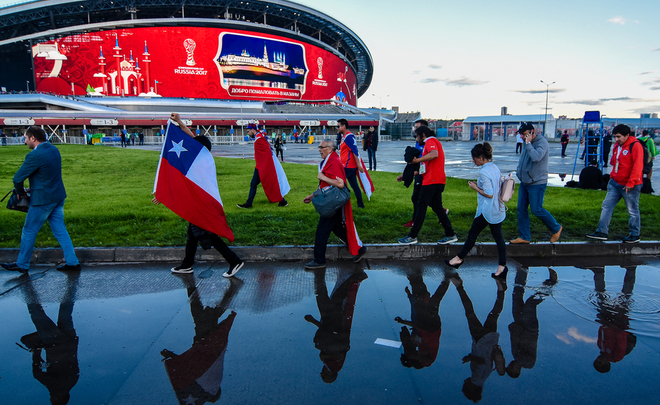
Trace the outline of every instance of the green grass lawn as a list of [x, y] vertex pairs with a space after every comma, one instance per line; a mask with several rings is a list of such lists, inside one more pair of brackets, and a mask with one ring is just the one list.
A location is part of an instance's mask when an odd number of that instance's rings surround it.
[[[159, 152], [83, 145], [58, 145], [62, 155], [64, 181], [68, 196], [65, 207], [65, 220], [75, 247], [123, 246], [180, 246], [185, 244], [186, 223], [162, 205], [154, 206], [150, 201]], [[302, 199], [316, 188], [316, 166], [283, 163], [292, 189], [287, 196], [289, 207], [281, 208], [268, 202], [260, 186], [252, 210], [237, 209], [236, 204], [245, 202], [254, 167], [253, 160], [216, 158], [218, 184], [229, 223], [236, 237], [234, 245], [313, 245], [318, 216], [312, 205], [303, 204]], [[412, 207], [410, 199], [412, 190], [395, 181], [396, 173], [371, 172], [376, 189], [371, 201], [365, 201], [366, 209], [358, 209], [352, 200], [359, 235], [364, 243], [392, 243], [407, 234], [408, 229], [400, 226], [411, 219]], [[602, 191], [548, 187], [544, 205], [563, 226], [562, 241], [584, 240], [584, 234], [594, 232], [600, 215], [600, 207], [606, 192]], [[469, 188], [465, 180], [449, 178], [443, 195], [444, 203], [460, 241], [465, 239], [476, 209], [476, 193]], [[12, 188], [12, 178], [29, 150], [24, 146], [0, 147], [0, 191], [4, 194]], [[18, 247], [25, 214], [1, 208], [0, 213], [0, 248]], [[640, 201], [642, 217], [642, 239], [660, 240], [658, 196], [642, 195]], [[419, 237], [420, 242], [434, 242], [445, 235], [435, 216], [430, 209]], [[610, 233], [611, 239], [628, 235], [628, 216], [622, 200], [614, 213]], [[515, 207], [516, 195], [508, 204], [509, 212], [503, 226], [505, 239], [517, 238]], [[532, 233], [534, 241], [548, 241], [550, 232], [532, 215]], [[59, 246], [46, 225], [37, 238], [37, 247]], [[480, 237], [479, 241], [492, 241], [490, 234], [486, 229]], [[338, 243], [338, 239], [331, 239], [331, 243]]]

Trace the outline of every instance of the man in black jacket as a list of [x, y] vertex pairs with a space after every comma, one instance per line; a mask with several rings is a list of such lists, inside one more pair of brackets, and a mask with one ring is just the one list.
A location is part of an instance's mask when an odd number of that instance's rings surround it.
[[[368, 154], [369, 164], [369, 170], [377, 170], [377, 164], [376, 153], [379, 141], [379, 137], [378, 133], [372, 125], [367, 132], [364, 137], [364, 150], [366, 150]], [[373, 167], [372, 164], [372, 159], [373, 161]]]

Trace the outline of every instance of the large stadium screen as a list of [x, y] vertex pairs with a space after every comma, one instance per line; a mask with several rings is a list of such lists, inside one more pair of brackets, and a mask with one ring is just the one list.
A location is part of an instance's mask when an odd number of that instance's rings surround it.
[[307, 43], [273, 35], [234, 30], [198, 27], [157, 27], [114, 30], [73, 35], [36, 44], [32, 50], [37, 91], [64, 95], [117, 96], [154, 96], [223, 99], [278, 100], [282, 99], [324, 100], [333, 99], [357, 105], [357, 89], [355, 73], [343, 60], [330, 52]]

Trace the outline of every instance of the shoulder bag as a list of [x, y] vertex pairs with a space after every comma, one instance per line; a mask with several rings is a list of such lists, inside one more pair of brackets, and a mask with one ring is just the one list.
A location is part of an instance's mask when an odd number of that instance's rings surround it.
[[11, 210], [15, 210], [23, 212], [27, 212], [29, 210], [30, 198], [28, 193], [27, 198], [19, 198], [18, 194], [15, 189], [13, 189], [4, 196], [0, 202], [2, 202], [11, 194], [7, 204], [7, 208]]
[[333, 216], [336, 214], [337, 210], [344, 206], [349, 201], [350, 195], [350, 191], [346, 186], [342, 188], [338, 188], [334, 186], [322, 188], [316, 190], [313, 194], [312, 202], [320, 216], [324, 218], [328, 218]]

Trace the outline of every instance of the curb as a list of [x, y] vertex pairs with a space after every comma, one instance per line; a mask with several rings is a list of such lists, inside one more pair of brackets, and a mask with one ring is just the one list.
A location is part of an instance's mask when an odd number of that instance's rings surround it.
[[[615, 256], [660, 255], [660, 241], [648, 241], [632, 244], [611, 241], [601, 242], [533, 243], [528, 245], [507, 245], [507, 256], [513, 258], [537, 258]], [[76, 253], [80, 261], [84, 263], [176, 262], [181, 260], [184, 254], [184, 247], [100, 247], [98, 248], [76, 248]], [[455, 256], [463, 245], [457, 244], [446, 245], [428, 244], [402, 245], [396, 244], [367, 244], [368, 252], [364, 258], [374, 259], [412, 260], [434, 258], [447, 258]], [[255, 262], [278, 261], [298, 261], [311, 260], [313, 256], [313, 245], [298, 246], [230, 246], [244, 261]], [[43, 248], [34, 250], [32, 263], [38, 264], [63, 262], [63, 256], [60, 248]], [[468, 255], [475, 257], [497, 257], [496, 243], [477, 243]], [[338, 260], [352, 258], [344, 245], [329, 245], [326, 254], [327, 260]], [[222, 256], [212, 249], [205, 251], [199, 249], [195, 259], [202, 261], [223, 261]], [[0, 252], [0, 262], [14, 262], [20, 250], [15, 248], [2, 248]]]

